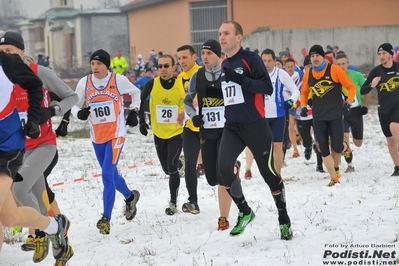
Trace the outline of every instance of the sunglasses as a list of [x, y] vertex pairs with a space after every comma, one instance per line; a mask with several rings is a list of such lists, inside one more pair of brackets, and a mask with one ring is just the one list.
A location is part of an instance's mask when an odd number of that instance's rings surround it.
[[168, 64], [163, 64], [165, 65], [159, 64], [158, 67], [159, 69], [164, 68], [168, 68], [171, 66]]

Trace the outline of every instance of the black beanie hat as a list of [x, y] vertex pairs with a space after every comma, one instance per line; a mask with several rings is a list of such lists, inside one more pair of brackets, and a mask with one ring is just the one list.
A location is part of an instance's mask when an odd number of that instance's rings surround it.
[[208, 40], [203, 43], [201, 50], [204, 49], [208, 49], [215, 53], [220, 59], [221, 55], [221, 46], [219, 42], [215, 40], [211, 39]]
[[1, 37], [0, 38], [0, 45], [5, 44], [9, 44], [14, 46], [22, 50], [25, 50], [24, 41], [22, 37], [19, 33], [10, 31], [8, 31]]
[[382, 50], [383, 50], [389, 53], [389, 54], [394, 55], [394, 51], [392, 45], [389, 43], [384, 43], [380, 45], [377, 51], [377, 53]]
[[310, 48], [309, 52], [309, 56], [311, 56], [313, 54], [318, 54], [322, 56], [323, 58], [325, 55], [325, 54], [322, 46], [318, 45], [314, 45]]
[[104, 50], [100, 49], [94, 52], [93, 53], [90, 58], [90, 63], [93, 60], [97, 60], [103, 63], [107, 68], [107, 70], [110, 66], [110, 57], [109, 53]]

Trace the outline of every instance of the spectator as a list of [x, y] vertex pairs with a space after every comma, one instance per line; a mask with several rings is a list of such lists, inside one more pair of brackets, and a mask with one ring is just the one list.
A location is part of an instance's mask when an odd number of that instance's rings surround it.
[[111, 62], [111, 67], [114, 73], [118, 74], [123, 75], [126, 70], [127, 70], [129, 66], [126, 59], [122, 56], [122, 52], [118, 50], [117, 55]]
[[49, 67], [49, 58], [48, 56], [44, 59], [42, 54], [38, 54], [38, 58], [37, 63], [39, 65], [41, 65], [45, 67]]
[[333, 50], [334, 54], [337, 54], [338, 50], [339, 52], [339, 47], [336, 45], [334, 45]]
[[136, 77], [138, 77], [142, 74], [140, 73], [145, 70], [145, 61], [144, 63], [142, 54], [138, 54], [137, 59], [138, 57], [138, 59], [135, 65], [134, 69]]
[[301, 52], [302, 56], [301, 64], [302, 66], [306, 64], [304, 64], [306, 56], [308, 55], [306, 47], [302, 47], [304, 48], [301, 48]]

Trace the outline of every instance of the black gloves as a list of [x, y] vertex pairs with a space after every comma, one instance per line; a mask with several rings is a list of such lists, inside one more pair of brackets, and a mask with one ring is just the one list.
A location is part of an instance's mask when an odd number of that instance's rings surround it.
[[238, 73], [233, 70], [228, 68], [224, 68], [225, 74], [225, 79], [227, 82], [231, 81], [236, 83], [240, 85], [242, 85], [244, 81], [245, 77], [242, 75]]
[[199, 127], [204, 124], [203, 118], [202, 120], [203, 115], [195, 115], [192, 119], [193, 124], [195, 127]]
[[43, 124], [44, 123], [52, 117], [55, 116], [55, 111], [54, 107], [42, 107], [41, 110], [41, 117], [39, 123], [39, 124]]
[[126, 125], [128, 125], [132, 127], [134, 127], [138, 125], [138, 113], [135, 111], [131, 110], [126, 120]]
[[308, 115], [308, 111], [307, 107], [302, 107], [301, 110], [300, 116], [303, 117], [307, 117]]
[[362, 106], [361, 109], [361, 113], [362, 115], [366, 115], [368, 112], [368, 107]]
[[341, 111], [342, 115], [349, 115], [351, 111], [351, 106], [349, 102], [345, 101], [346, 102], [343, 102]]
[[29, 138], [35, 139], [39, 137], [40, 133], [40, 129], [37, 123], [33, 122], [28, 120], [24, 127], [24, 136], [31, 137]]
[[61, 137], [67, 136], [68, 132], [67, 131], [67, 127], [69, 123], [69, 121], [64, 119], [65, 120], [62, 120], [60, 124], [55, 131], [55, 132], [58, 138], [58, 136], [62, 136]]
[[90, 115], [90, 105], [89, 107], [81, 109], [77, 114], [78, 119], [83, 120], [87, 120], [89, 115]]
[[147, 136], [149, 127], [147, 123], [146, 124], [145, 120], [140, 120], [140, 124], [139, 129], [141, 134], [145, 136]]
[[284, 109], [287, 110], [291, 109], [293, 105], [293, 101], [290, 99], [284, 102]]

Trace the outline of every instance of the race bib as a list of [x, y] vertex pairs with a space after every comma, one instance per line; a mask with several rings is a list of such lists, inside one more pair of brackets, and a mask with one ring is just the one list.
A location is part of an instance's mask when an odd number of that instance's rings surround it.
[[354, 108], [359, 106], [359, 103], [357, 98], [355, 94], [355, 96], [354, 101], [351, 106], [351, 108]]
[[203, 119], [204, 123], [203, 127], [206, 129], [223, 128], [224, 126], [225, 121], [224, 112], [224, 106], [219, 106], [221, 107], [206, 107], [202, 108]]
[[226, 106], [244, 103], [244, 99], [241, 86], [239, 84], [232, 82], [227, 82], [223, 81], [222, 84], [222, 89], [224, 101], [224, 105]]
[[178, 111], [178, 106], [174, 105], [157, 105], [156, 108], [156, 118], [158, 123], [167, 124], [173, 123], [177, 123]]
[[91, 103], [91, 113], [90, 111], [91, 116], [91, 120], [93, 124], [102, 124], [106, 123], [115, 122], [116, 120], [115, 110], [114, 108], [113, 101], [105, 101], [103, 102], [99, 102]]

